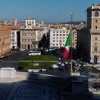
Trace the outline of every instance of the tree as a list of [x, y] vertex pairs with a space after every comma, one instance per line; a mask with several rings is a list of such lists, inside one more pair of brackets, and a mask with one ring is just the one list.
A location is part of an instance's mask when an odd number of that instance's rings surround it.
[[48, 48], [49, 46], [49, 35], [46, 36], [45, 33], [42, 38], [39, 42], [39, 43], [38, 47], [41, 48], [41, 47], [44, 48]]

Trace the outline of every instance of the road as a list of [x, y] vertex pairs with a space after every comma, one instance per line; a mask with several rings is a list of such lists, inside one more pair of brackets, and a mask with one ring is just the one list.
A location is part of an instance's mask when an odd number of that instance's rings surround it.
[[5, 67], [11, 67], [16, 68], [17, 66], [17, 61], [18, 61], [24, 57], [26, 57], [28, 54], [28, 50], [24, 50], [26, 51], [14, 51], [9, 55], [4, 58], [0, 59], [0, 68]]

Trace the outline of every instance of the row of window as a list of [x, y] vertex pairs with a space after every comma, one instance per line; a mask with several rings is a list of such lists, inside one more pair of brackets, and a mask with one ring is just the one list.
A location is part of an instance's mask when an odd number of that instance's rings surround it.
[[53, 39], [59, 39], [57, 38], [62, 39], [67, 39], [67, 37], [53, 37]]
[[69, 31], [53, 31], [53, 33], [69, 33]]
[[28, 46], [30, 46], [31, 49], [32, 47], [32, 45], [22, 45], [21, 44], [22, 48], [28, 48]]
[[65, 42], [65, 40], [58, 40], [60, 41], [56, 40], [53, 40], [53, 42]]
[[34, 35], [35, 37], [35, 34], [31, 33], [23, 33], [22, 36], [26, 36], [29, 35], [33, 36]]
[[68, 36], [68, 34], [53, 34], [53, 36]]
[[[68, 38], [66, 37], [53, 37], [53, 39], [62, 39], [66, 40]], [[71, 38], [74, 40], [75, 39], [76, 41], [76, 37]]]
[[[64, 46], [66, 45], [61, 43], [59, 44], [53, 44], [50, 46], [60, 46], [58, 45], [63, 46]], [[75, 42], [74, 44], [73, 42], [72, 46], [76, 46]]]
[[34, 40], [26, 39], [22, 39], [22, 42], [32, 42]]
[[33, 20], [29, 20], [31, 21], [27, 20], [26, 23], [30, 23], [30, 24], [34, 22]]
[[[59, 44], [53, 44], [53, 46], [59, 46]], [[64, 46], [66, 44], [60, 44], [60, 46]]]

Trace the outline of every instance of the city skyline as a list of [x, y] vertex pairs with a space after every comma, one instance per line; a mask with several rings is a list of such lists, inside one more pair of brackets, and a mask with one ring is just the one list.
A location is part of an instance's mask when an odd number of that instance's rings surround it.
[[37, 21], [52, 22], [69, 22], [70, 20], [70, 15], [73, 14], [73, 21], [86, 21], [86, 9], [91, 6], [95, 3], [99, 3], [99, 0], [94, 0], [90, 1], [84, 0], [84, 2], [83, 2], [80, 0], [7, 0], [9, 1], [4, 0], [0, 0], [1, 4], [0, 2], [0, 21], [3, 20], [10, 20], [14, 18], [17, 18], [19, 22], [20, 21], [24, 21], [26, 18], [31, 17], [37, 18], [36, 19]]

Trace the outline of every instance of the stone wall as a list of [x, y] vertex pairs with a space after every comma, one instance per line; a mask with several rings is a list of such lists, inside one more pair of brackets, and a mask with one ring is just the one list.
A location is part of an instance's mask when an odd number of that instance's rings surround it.
[[13, 68], [7, 67], [9, 68], [1, 68], [0, 71], [0, 78], [16, 78], [16, 70]]

